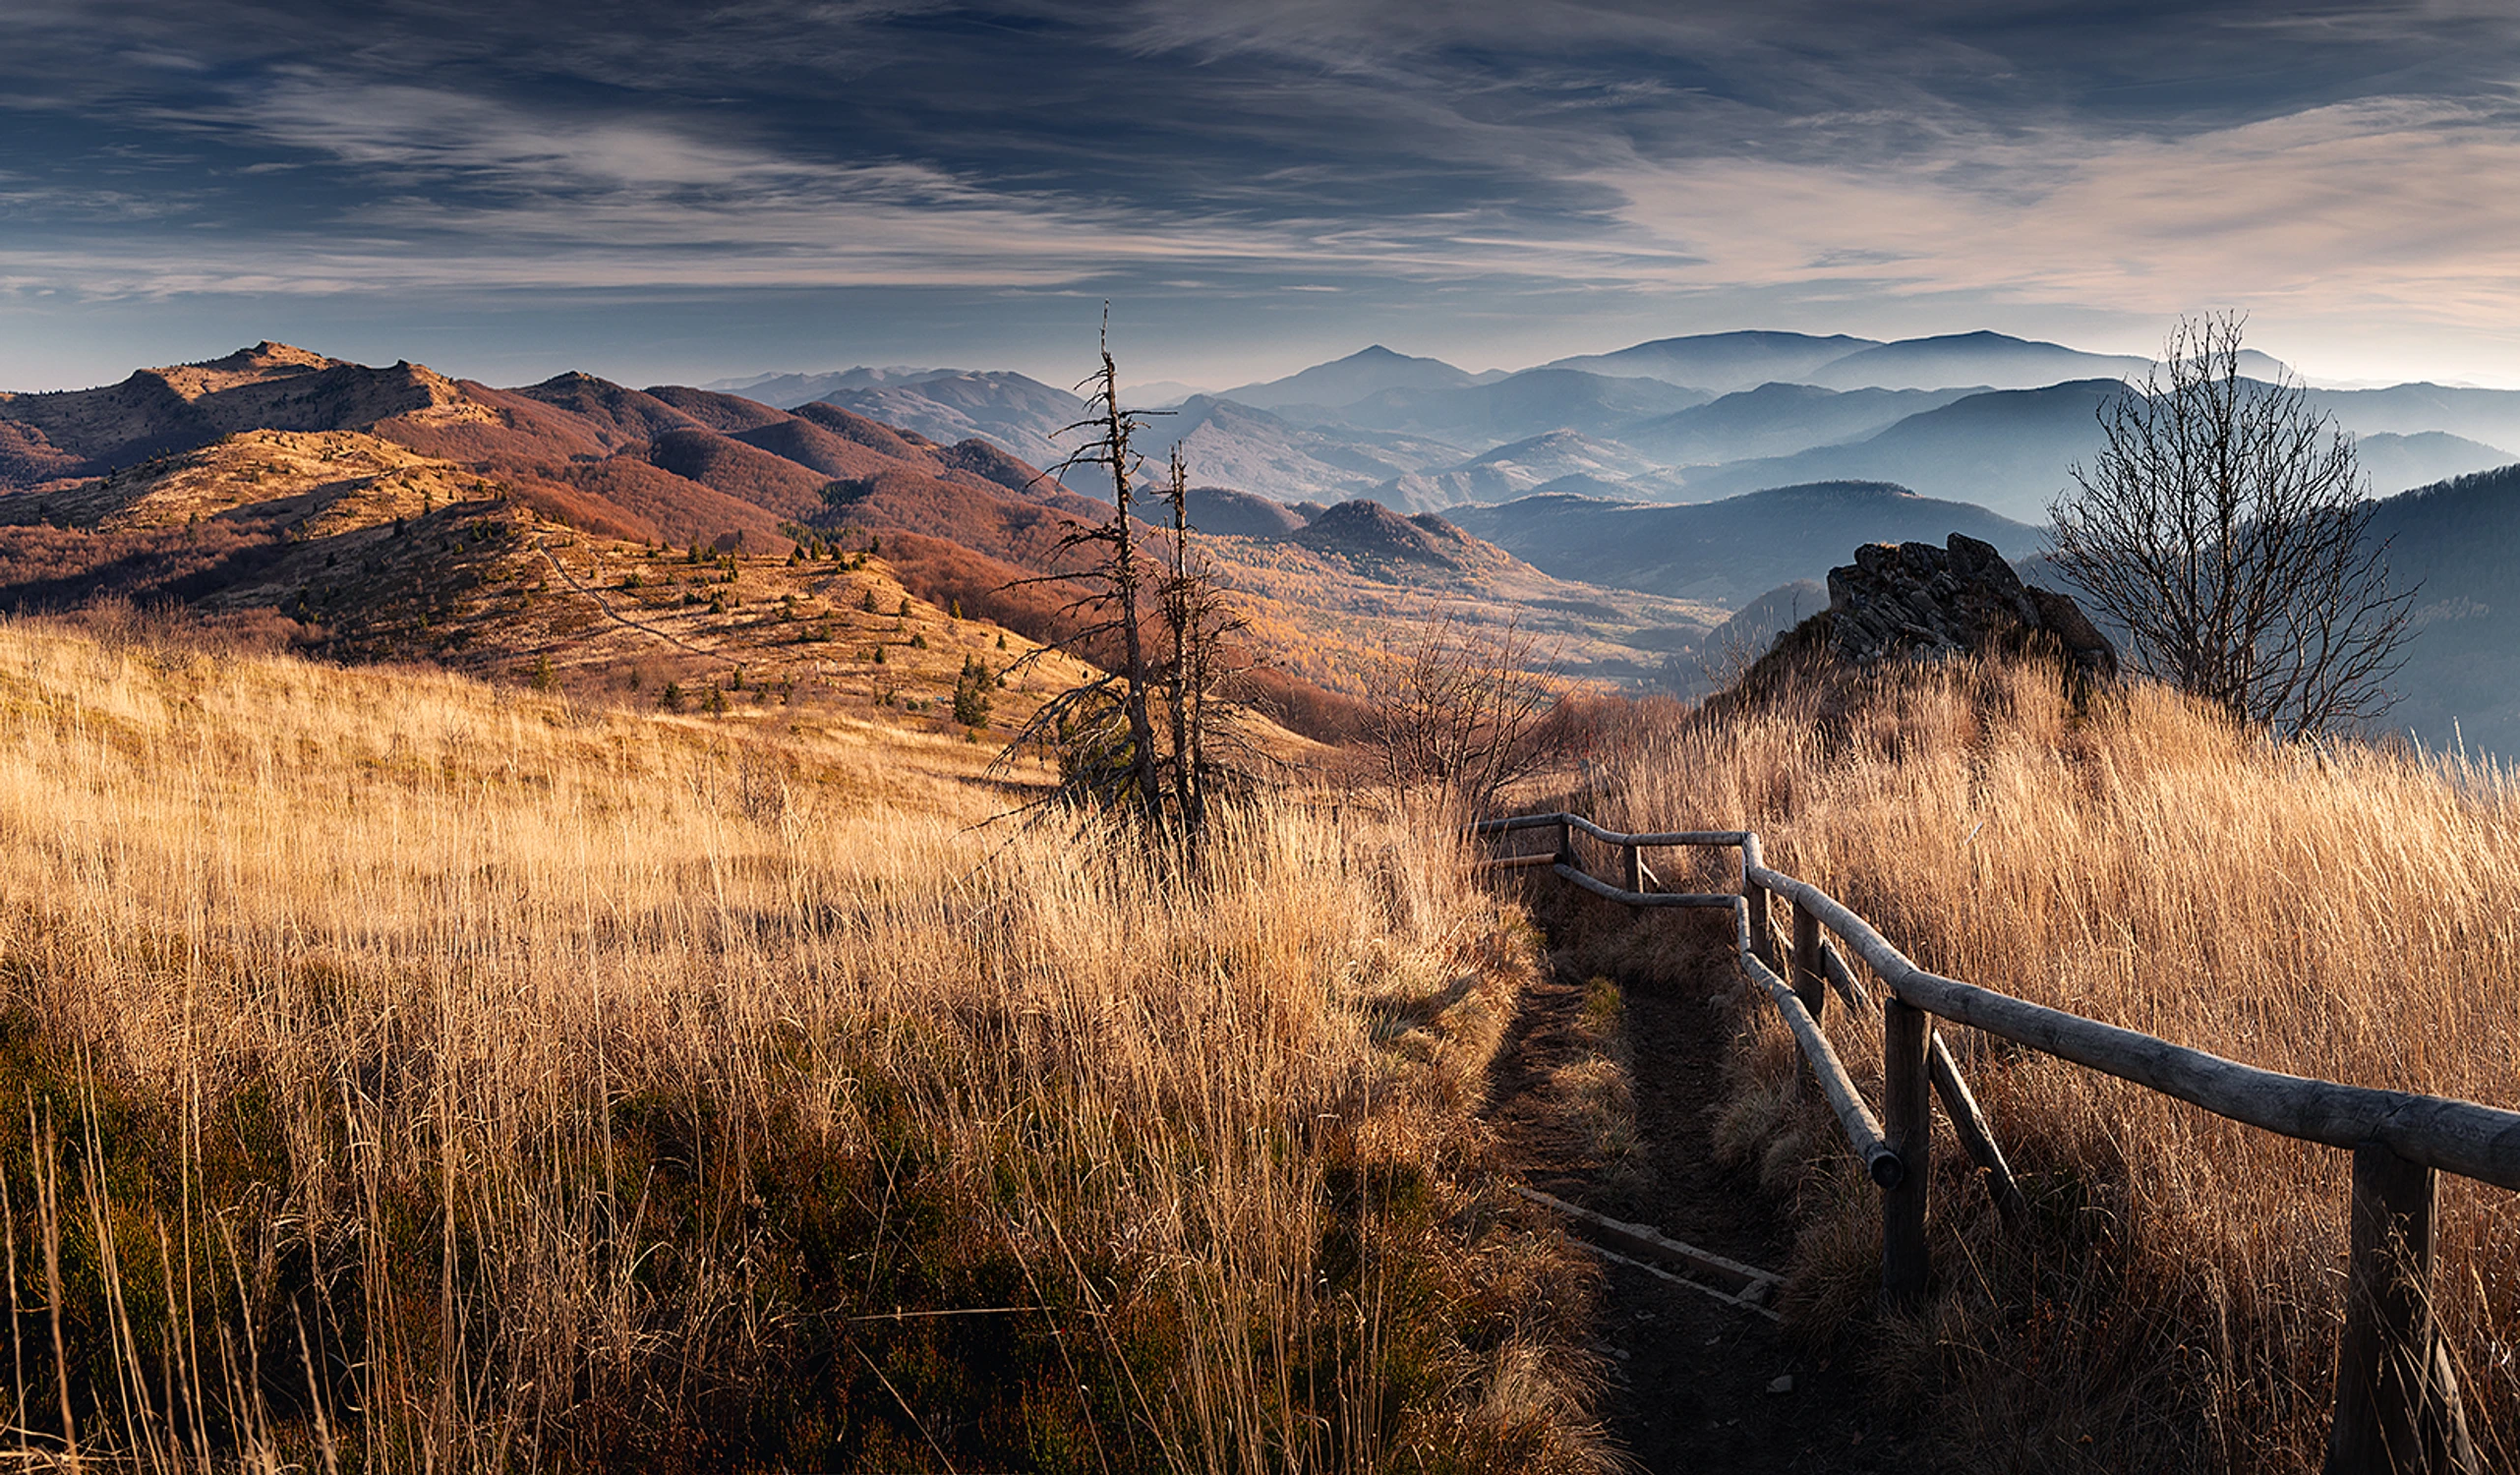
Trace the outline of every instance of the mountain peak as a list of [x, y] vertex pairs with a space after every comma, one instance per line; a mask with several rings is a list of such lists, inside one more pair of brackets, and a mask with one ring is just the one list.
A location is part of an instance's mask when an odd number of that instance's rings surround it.
[[1479, 382], [1479, 377], [1436, 359], [1404, 355], [1376, 343], [1340, 359], [1314, 366], [1284, 378], [1226, 390], [1220, 397], [1267, 409], [1308, 403], [1335, 407], [1353, 404], [1384, 389], [1420, 389], [1464, 387]]
[[183, 366], [191, 368], [235, 372], [286, 367], [321, 369], [342, 362], [322, 354], [271, 340], [263, 340], [250, 347], [240, 349], [220, 358]]

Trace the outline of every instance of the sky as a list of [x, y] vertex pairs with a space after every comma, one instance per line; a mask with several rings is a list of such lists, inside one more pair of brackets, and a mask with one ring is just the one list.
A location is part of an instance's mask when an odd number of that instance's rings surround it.
[[403, 359], [503, 384], [576, 368], [637, 384], [891, 364], [1012, 368], [1063, 384], [1089, 369], [1105, 302], [1125, 379], [1218, 386], [1274, 376], [1377, 342], [1485, 370], [1684, 333], [1765, 326], [1890, 337], [1990, 328], [2109, 352], [2151, 352], [2180, 313], [2246, 311], [2253, 342], [2324, 382], [2436, 381], [2520, 385], [2520, 16], [2506, 0], [2085, 4], [2070, 0], [1121, 0], [971, 6], [856, 0], [549, 6], [465, 0], [0, 0], [0, 388], [75, 387], [272, 338], [374, 364]]

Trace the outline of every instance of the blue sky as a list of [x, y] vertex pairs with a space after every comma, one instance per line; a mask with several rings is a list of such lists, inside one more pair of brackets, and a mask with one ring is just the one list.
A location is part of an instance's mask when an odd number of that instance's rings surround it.
[[1988, 327], [2117, 351], [2148, 351], [2180, 311], [2246, 309], [2256, 343], [2327, 380], [2520, 380], [2520, 8], [2472, 0], [2342, 5], [1788, 0], [1703, 4], [1146, 0], [979, 7], [871, 1], [582, 6], [386, 0], [353, 6], [218, 0], [9, 0], [0, 9], [0, 387], [67, 387], [271, 337], [373, 363], [402, 357], [503, 384], [576, 367], [638, 384], [886, 362], [1015, 367], [1062, 383], [1083, 372], [1105, 298], [1128, 375], [1216, 385], [1276, 375], [1377, 341], [1478, 368], [1507, 367], [1676, 333], [1762, 325], [1889, 336]]

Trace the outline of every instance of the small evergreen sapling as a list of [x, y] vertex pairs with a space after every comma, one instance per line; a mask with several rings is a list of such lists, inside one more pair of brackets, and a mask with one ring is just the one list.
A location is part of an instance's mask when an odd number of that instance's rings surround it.
[[987, 724], [992, 708], [991, 691], [995, 684], [995, 677], [977, 657], [967, 655], [953, 695], [953, 713], [955, 721], [967, 729], [979, 729]]

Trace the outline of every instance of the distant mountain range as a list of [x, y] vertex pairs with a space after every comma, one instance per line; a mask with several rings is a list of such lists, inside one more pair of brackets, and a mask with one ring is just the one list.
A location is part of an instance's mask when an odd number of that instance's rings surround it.
[[[967, 606], [1025, 633], [1057, 633], [1074, 595], [1038, 581], [1071, 566], [1070, 533], [1109, 512], [988, 438], [954, 440], [859, 414], [832, 397], [898, 412], [950, 435], [979, 420], [1066, 424], [1062, 393], [1017, 375], [957, 373], [882, 378], [785, 409], [725, 391], [664, 384], [640, 390], [575, 372], [513, 389], [451, 379], [408, 362], [379, 370], [269, 342], [208, 363], [143, 370], [102, 389], [0, 397], [0, 610], [51, 609], [107, 596], [280, 613], [351, 654], [454, 659], [510, 595], [538, 556], [537, 518], [608, 540], [787, 554], [792, 543], [881, 541], [890, 573], [939, 607]], [[1476, 622], [1511, 618], [1565, 646], [1569, 671], [1618, 680], [1651, 673], [1667, 649], [1722, 620], [1721, 608], [1648, 593], [1606, 591], [1549, 574], [1431, 514], [1408, 516], [1363, 501], [1290, 509], [1236, 491], [1200, 498], [1247, 516], [1244, 536], [1211, 539], [1211, 558], [1247, 617], [1268, 689], [1306, 709], [1357, 684], [1379, 643], [1403, 641], [1428, 612], [1451, 610]], [[1268, 422], [1265, 412], [1218, 401], [1156, 423], [1194, 441], [1203, 427]], [[1408, 457], [1367, 467], [1378, 481]], [[1302, 429], [1270, 422], [1295, 443]]]
[[[1975, 535], [2022, 559], [2037, 552], [2048, 505], [2100, 447], [2099, 418], [2145, 362], [1982, 332], [1902, 341], [1748, 331], [1664, 339], [1511, 373], [1476, 373], [1379, 348], [1148, 416], [1136, 445], [1154, 468], [1179, 444], [1197, 482], [1194, 516], [1223, 539], [1233, 576], [1304, 680], [1338, 680], [1336, 652], [1414, 610], [1515, 609], [1574, 643], [1578, 670], [1623, 678], [1695, 651], [1731, 613], [1799, 607], [1764, 596], [1823, 575], [1861, 543]], [[268, 342], [207, 363], [140, 371], [100, 389], [0, 396], [0, 525], [50, 529], [47, 560], [84, 548], [64, 574], [21, 561], [0, 582], [0, 605], [25, 608], [102, 589], [242, 599], [325, 587], [295, 539], [343, 516], [406, 516], [457, 497], [494, 497], [621, 539], [773, 547], [843, 524], [900, 541], [903, 575], [929, 597], [979, 602], [1013, 579], [1054, 565], [1064, 532], [1104, 505], [1044, 474], [1074, 447], [1086, 405], [1070, 391], [1005, 370], [877, 369], [767, 377], [727, 387], [629, 387], [576, 373], [510, 389], [448, 378], [410, 362], [378, 369]], [[2520, 754], [2520, 628], [2503, 614], [2520, 524], [2520, 392], [2419, 384], [2310, 392], [2311, 404], [2356, 435], [2374, 492], [2393, 493], [2374, 512], [2402, 573], [2425, 582], [2400, 717], [2429, 742], [2449, 740], [2453, 718], [2472, 744]], [[203, 487], [265, 462], [292, 467], [289, 498], [219, 497]], [[220, 528], [221, 563], [160, 524], [174, 506]], [[350, 437], [246, 451], [217, 449], [238, 436]], [[326, 484], [317, 469], [335, 460], [365, 468]], [[1006, 607], [1008, 620], [1043, 620], [1045, 609]]]
[[[1286, 502], [1373, 498], [1407, 512], [1505, 502], [1543, 490], [1646, 502], [1701, 502], [1773, 487], [1831, 481], [1893, 482], [1933, 500], [1974, 502], [2012, 519], [2035, 522], [2100, 443], [2095, 413], [2149, 368], [2147, 360], [1982, 331], [1889, 341], [1843, 335], [1743, 331], [1661, 339], [1514, 372], [1475, 372], [1377, 345], [1290, 376], [1186, 399], [1151, 420], [1143, 442], [1153, 464], [1179, 442], [1198, 480]], [[1036, 465], [1052, 465], [1073, 446], [1058, 434], [1084, 414], [1073, 393], [1007, 372], [859, 369], [761, 379], [745, 391], [784, 404], [814, 398], [947, 443], [982, 438]], [[2364, 439], [2365, 467], [2379, 495], [2520, 459], [2520, 392], [2409, 384], [2376, 389], [2312, 391], [2313, 404]], [[2269, 378], [2284, 371], [2277, 361], [2251, 351], [2244, 369]]]

